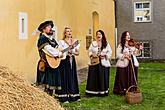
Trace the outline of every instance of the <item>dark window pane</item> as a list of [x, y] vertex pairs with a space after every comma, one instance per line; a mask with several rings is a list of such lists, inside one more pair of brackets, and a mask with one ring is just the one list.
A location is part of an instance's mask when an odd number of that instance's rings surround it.
[[152, 52], [150, 42], [144, 42], [146, 41], [142, 42], [144, 41], [139, 42], [142, 44], [144, 48], [143, 49], [141, 52], [142, 54], [139, 56], [137, 57], [142, 58], [151, 58], [152, 56]]
[[141, 55], [137, 56], [139, 57], [142, 57], [142, 52], [141, 50]]
[[144, 48], [144, 57], [151, 57], [151, 52], [150, 48]]
[[141, 9], [142, 7], [142, 3], [136, 3], [136, 9]]
[[149, 3], [143, 3], [143, 8], [149, 8]]
[[149, 47], [150, 47], [150, 44], [149, 43], [145, 43], [143, 44], [144, 48]]

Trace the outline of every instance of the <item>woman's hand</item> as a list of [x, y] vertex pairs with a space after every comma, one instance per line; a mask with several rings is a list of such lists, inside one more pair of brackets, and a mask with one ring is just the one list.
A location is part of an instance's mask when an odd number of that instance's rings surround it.
[[131, 60], [131, 57], [129, 55], [125, 54], [124, 57], [125, 58], [129, 60]]
[[106, 59], [108, 57], [105, 55], [100, 55], [101, 60], [102, 59]]
[[75, 49], [75, 55], [79, 55], [79, 50], [77, 49]]
[[68, 52], [70, 54], [72, 54], [72, 49], [69, 49]]
[[62, 52], [59, 52], [59, 58], [63, 58], [63, 56], [64, 56]]
[[141, 44], [139, 48], [141, 50], [143, 50], [144, 48]]
[[95, 53], [97, 52], [93, 52], [92, 54], [92, 58], [93, 57], [95, 58], [99, 56]]

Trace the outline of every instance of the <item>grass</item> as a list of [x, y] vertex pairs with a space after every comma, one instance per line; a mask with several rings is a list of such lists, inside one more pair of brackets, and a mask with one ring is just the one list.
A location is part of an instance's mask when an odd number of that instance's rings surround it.
[[131, 105], [126, 103], [124, 99], [124, 96], [118, 96], [113, 94], [112, 91], [114, 83], [114, 79], [116, 70], [116, 68], [111, 68], [110, 77], [110, 91], [109, 96], [105, 97], [94, 97], [90, 98], [85, 96], [85, 94], [86, 82], [84, 82], [79, 86], [80, 90], [81, 98], [81, 102], [74, 102], [67, 104], [61, 104], [65, 109], [70, 110], [165, 110], [165, 63], [141, 63], [139, 69], [138, 80], [140, 89], [141, 89], [143, 96], [143, 101], [141, 104], [137, 104]]

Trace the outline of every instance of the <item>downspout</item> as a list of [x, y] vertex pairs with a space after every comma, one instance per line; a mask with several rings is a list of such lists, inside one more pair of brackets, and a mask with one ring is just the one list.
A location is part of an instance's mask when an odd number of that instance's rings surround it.
[[117, 0], [114, 0], [114, 4], [115, 16], [115, 59], [117, 58], [116, 51], [118, 42], [117, 44]]

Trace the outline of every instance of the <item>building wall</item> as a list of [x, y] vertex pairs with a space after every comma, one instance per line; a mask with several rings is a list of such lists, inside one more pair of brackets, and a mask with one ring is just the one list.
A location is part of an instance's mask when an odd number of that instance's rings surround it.
[[[36, 75], [36, 66], [39, 59], [37, 47], [38, 34], [34, 36], [32, 35], [33, 31], [37, 28], [39, 24], [45, 20], [53, 20], [57, 29], [57, 35], [58, 39], [62, 39], [62, 34], [65, 26], [71, 27], [73, 32], [73, 36], [77, 39], [81, 40], [80, 54], [77, 58], [78, 69], [82, 68], [87, 67], [88, 60], [86, 46], [86, 36], [89, 32], [89, 29], [94, 27], [93, 26], [92, 14], [95, 10], [99, 15], [99, 28], [104, 30], [108, 40], [110, 43], [113, 50], [114, 51], [114, 27], [115, 23], [114, 14], [114, 4], [113, 0], [55, 0], [33, 0], [29, 1], [25, 0], [0, 0], [1, 4], [0, 5], [0, 33], [1, 31], [0, 43], [3, 47], [0, 52], [0, 64], [9, 67], [13, 71], [23, 75], [30, 81], [34, 82]], [[28, 39], [24, 40], [19, 40], [18, 29], [18, 12], [26, 12], [28, 15]], [[114, 58], [114, 52], [112, 57]]]
[[[114, 27], [115, 23], [114, 14], [114, 1], [112, 0], [67, 0], [48, 0], [50, 1], [46, 1], [46, 18], [49, 19], [53, 19], [58, 28], [58, 39], [60, 39], [62, 38], [62, 34], [65, 26], [68, 26], [72, 28], [73, 33], [73, 37], [82, 41], [81, 42], [80, 54], [78, 57], [78, 62], [77, 60], [78, 65], [78, 69], [79, 68], [87, 67], [88, 58], [86, 48], [86, 36], [88, 33], [90, 28], [94, 29], [93, 28], [93, 25], [92, 14], [95, 10], [99, 15], [99, 29], [103, 29], [104, 30], [108, 40], [110, 43], [114, 51]], [[114, 52], [113, 54], [113, 59], [114, 57]], [[55, 5], [58, 4], [58, 6]], [[55, 12], [53, 11], [54, 9], [55, 11]], [[50, 8], [51, 6], [51, 10]]]
[[163, 48], [162, 48], [165, 41], [165, 36], [164, 38], [165, 32], [165, 21], [164, 23], [165, 16], [165, 12], [164, 14], [165, 9], [164, 4], [165, 4], [163, 0], [158, 0], [160, 1], [155, 0], [151, 0], [152, 8], [152, 22], [148, 23], [136, 23], [134, 22], [133, 9], [133, 1], [146, 1], [144, 0], [117, 0], [116, 13], [117, 19], [118, 37], [118, 42], [123, 31], [128, 30], [130, 33], [132, 38], [140, 40], [151, 40], [152, 42], [152, 58], [155, 59], [165, 59], [165, 49]]
[[[0, 31], [1, 35], [0, 40], [1, 49], [0, 54], [0, 65], [2, 65], [8, 67], [14, 72], [16, 72], [25, 76], [28, 80], [33, 81], [35, 80], [36, 72], [36, 66], [38, 58], [37, 59], [38, 54], [37, 52], [36, 43], [37, 37], [32, 36], [32, 33], [40, 22], [41, 20], [45, 19], [45, 4], [44, 0], [31, 0], [30, 2], [26, 0], [0, 0]], [[28, 39], [26, 40], [19, 40], [18, 29], [18, 13], [20, 12], [26, 12], [28, 15]]]

